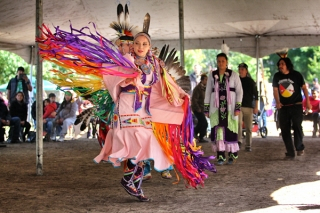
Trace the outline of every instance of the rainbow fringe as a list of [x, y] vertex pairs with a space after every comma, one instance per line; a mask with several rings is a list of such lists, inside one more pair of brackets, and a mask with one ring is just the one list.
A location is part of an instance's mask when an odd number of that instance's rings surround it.
[[177, 169], [182, 175], [186, 182], [186, 186], [191, 186], [195, 188], [199, 185], [204, 186], [204, 181], [208, 176], [203, 170], [208, 170], [212, 172], [216, 172], [216, 169], [214, 165], [209, 162], [215, 158], [215, 156], [203, 157], [203, 152], [199, 146], [198, 148], [193, 140], [193, 127], [192, 116], [191, 111], [189, 105], [189, 99], [186, 95], [183, 106], [185, 116], [181, 125], [173, 125], [169, 124], [153, 123], [153, 129], [154, 133], [160, 144], [167, 156], [174, 164]]

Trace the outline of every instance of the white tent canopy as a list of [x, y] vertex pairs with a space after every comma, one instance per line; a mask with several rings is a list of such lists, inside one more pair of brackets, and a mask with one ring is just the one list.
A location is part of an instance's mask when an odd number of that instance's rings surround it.
[[[223, 39], [232, 51], [237, 51], [255, 57], [262, 57], [284, 48], [293, 48], [305, 46], [320, 46], [319, 36], [320, 30], [319, 22], [320, 18], [320, 0], [227, 0], [223, 1], [213, 0], [184, 0], [184, 25], [185, 49], [220, 49]], [[109, 28], [110, 22], [116, 20], [116, 8], [118, 3], [129, 3], [131, 23], [135, 25], [142, 26], [144, 16], [148, 11], [151, 16], [150, 34], [153, 41], [153, 46], [161, 47], [165, 43], [179, 50], [179, 17], [178, 10], [179, 0], [129, 0], [125, 1], [97, 0], [57, 0], [53, 1], [43, 0], [43, 15], [44, 23], [48, 25], [53, 29], [53, 25], [59, 26], [65, 30], [69, 29], [70, 21], [75, 28], [81, 28], [91, 22], [95, 23], [98, 31], [107, 38], [115, 38], [115, 32]], [[35, 45], [35, 0], [22, 1], [18, 0], [0, 0], [0, 49], [14, 52], [21, 56], [29, 63], [31, 62], [31, 46]], [[258, 53], [255, 52], [259, 43]]]

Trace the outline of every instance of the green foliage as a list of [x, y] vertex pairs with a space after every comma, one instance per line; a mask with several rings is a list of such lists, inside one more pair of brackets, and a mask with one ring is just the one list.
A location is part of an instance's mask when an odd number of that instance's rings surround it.
[[[307, 82], [312, 82], [312, 79], [316, 77], [320, 78], [320, 49], [319, 45], [314, 47], [306, 47], [290, 49], [288, 52], [288, 57], [292, 60], [295, 70], [300, 71]], [[189, 76], [193, 71], [194, 64], [199, 64], [202, 68], [202, 72], [208, 72], [210, 68], [215, 69], [216, 67], [216, 55], [220, 53], [222, 50], [210, 49], [197, 49], [193, 50], [185, 50], [185, 68]], [[25, 68], [27, 75], [30, 71], [30, 66], [19, 56], [13, 53], [6, 51], [0, 50], [0, 84], [5, 84], [13, 77], [16, 75], [17, 67], [21, 66]], [[247, 64], [249, 68], [249, 72], [254, 80], [256, 80], [256, 59], [240, 53], [230, 51], [228, 55], [228, 65], [232, 70], [237, 71], [237, 65], [243, 62]], [[272, 54], [263, 58], [263, 63], [265, 78], [271, 82], [274, 74], [278, 71], [276, 63], [279, 59], [278, 54]], [[67, 70], [49, 62], [45, 61], [43, 63], [43, 79], [49, 80], [54, 76], [50, 70], [55, 69], [65, 72]], [[33, 67], [33, 75], [36, 76], [36, 69]], [[179, 50], [176, 55], [180, 57]]]
[[[288, 56], [291, 60], [293, 64], [295, 70], [299, 71], [303, 76], [305, 78], [306, 82], [312, 82], [313, 77], [320, 77], [319, 73], [320, 65], [319, 66], [320, 60], [320, 47], [316, 46], [317, 47], [306, 47], [290, 49], [288, 52]], [[280, 57], [276, 54], [272, 54], [268, 56], [263, 58], [263, 62], [265, 67], [265, 72], [269, 74], [269, 76], [273, 76], [277, 71], [278, 73], [277, 63]], [[269, 82], [271, 82], [273, 78], [269, 78]]]
[[29, 74], [29, 67], [27, 63], [19, 56], [13, 53], [6, 51], [0, 50], [0, 85], [8, 83], [10, 79], [14, 77], [16, 74], [17, 68], [21, 66], [25, 68], [26, 75], [27, 74]]
[[[203, 54], [202, 50], [198, 49], [194, 50], [190, 50], [184, 51], [185, 62], [184, 67], [187, 73], [187, 75], [190, 75], [193, 71], [193, 69], [194, 65], [198, 64], [202, 67], [205, 67], [205, 65], [203, 62], [206, 56]], [[180, 51], [177, 51], [176, 55], [180, 58]]]
[[[199, 64], [202, 68], [202, 72], [206, 74], [209, 70], [213, 70], [216, 69], [217, 65], [216, 64], [216, 57], [220, 52], [221, 54], [221, 50], [211, 49], [199, 49], [195, 50], [186, 50], [185, 53], [185, 68], [187, 72], [187, 75], [190, 75], [193, 71], [193, 67], [195, 64]], [[243, 62], [247, 64], [249, 68], [249, 72], [254, 80], [255, 78], [256, 80], [256, 59], [246, 55], [236, 52], [230, 52], [228, 55], [228, 64], [229, 68], [235, 71], [239, 70], [238, 69], [238, 65]], [[180, 53], [178, 52], [178, 57]]]
[[[21, 66], [25, 68], [25, 72], [28, 76], [30, 73], [30, 65], [24, 61], [21, 57], [13, 53], [6, 51], [0, 50], [0, 85], [8, 83], [10, 79], [14, 77], [16, 74], [17, 68]], [[53, 74], [49, 71], [53, 69], [64, 71], [66, 71], [66, 69], [60, 67], [55, 64], [52, 63], [44, 60], [43, 65], [43, 79], [46, 80], [50, 80], [53, 76]], [[34, 65], [33, 70], [33, 76], [37, 75], [36, 74], [36, 69]]]

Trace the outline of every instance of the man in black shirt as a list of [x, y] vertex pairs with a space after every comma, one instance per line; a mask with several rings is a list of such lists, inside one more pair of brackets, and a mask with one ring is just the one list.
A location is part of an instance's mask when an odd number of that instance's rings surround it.
[[[308, 96], [308, 90], [307, 90], [303, 76], [298, 72], [293, 69], [293, 64], [289, 58], [280, 58], [277, 64], [279, 72], [275, 73], [273, 80], [273, 87], [274, 97], [276, 102], [276, 106], [280, 113], [279, 119], [280, 121], [280, 126], [282, 137], [286, 147], [286, 159], [293, 159], [295, 156], [295, 150], [297, 151], [297, 155], [300, 156], [304, 154], [304, 150], [302, 126], [303, 114], [302, 101], [301, 88], [306, 98], [306, 102], [307, 110], [311, 109], [311, 107]], [[291, 133], [291, 125], [294, 131], [294, 146], [293, 143]]]

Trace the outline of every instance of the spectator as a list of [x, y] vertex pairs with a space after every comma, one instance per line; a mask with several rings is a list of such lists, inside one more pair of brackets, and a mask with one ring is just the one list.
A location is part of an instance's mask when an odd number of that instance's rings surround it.
[[72, 94], [70, 91], [66, 91], [64, 99], [59, 108], [53, 124], [53, 132], [51, 138], [51, 140], [56, 140], [56, 136], [58, 133], [60, 137], [58, 141], [63, 142], [66, 134], [70, 125], [73, 125], [76, 119], [76, 115], [78, 108], [78, 107], [77, 103], [73, 101]]
[[55, 101], [55, 96], [52, 92], [50, 95], [49, 93], [49, 98], [44, 100], [44, 105], [43, 124], [43, 128], [45, 137], [45, 141], [51, 141], [51, 136], [53, 136], [52, 133], [53, 123], [56, 115], [57, 105]]
[[320, 91], [320, 86], [318, 82], [318, 78], [314, 78], [312, 84], [313, 82], [313, 87], [310, 89], [315, 90], [316, 90]]
[[7, 106], [4, 101], [2, 94], [1, 92], [0, 95], [0, 143], [4, 142], [5, 138], [4, 139], [5, 131], [4, 126], [9, 126], [10, 124], [11, 117], [8, 111]]
[[191, 85], [190, 96], [192, 96], [193, 91], [196, 86], [197, 86], [200, 81], [201, 67], [200, 65], [196, 64], [195, 66], [194, 64], [194, 69], [193, 73], [189, 74], [191, 75], [189, 76]]
[[[198, 121], [198, 122], [194, 130], [194, 134], [195, 138], [199, 139], [199, 143], [205, 142], [209, 142], [203, 138], [206, 136], [208, 124], [204, 112], [204, 102], [206, 86], [208, 78], [207, 75], [201, 75], [201, 79], [200, 83], [196, 86], [193, 92], [191, 103], [191, 106], [192, 110]], [[199, 138], [198, 136], [199, 133]]]
[[[244, 122], [246, 135], [245, 140], [246, 140], [245, 149], [245, 150], [250, 152], [253, 149], [251, 148], [252, 142], [252, 126], [253, 114], [257, 114], [258, 112], [258, 93], [256, 84], [252, 78], [251, 77], [248, 71], [248, 65], [244, 63], [242, 63], [238, 65], [239, 74], [243, 91], [243, 95], [240, 113], [239, 116], [238, 137], [238, 141], [239, 147], [239, 149], [242, 143], [242, 122]], [[252, 105], [253, 101], [255, 101], [255, 102], [254, 106]]]
[[218, 69], [210, 73], [208, 77], [208, 82], [206, 87], [205, 100], [204, 102], [205, 106], [205, 112], [209, 112], [210, 120], [212, 129], [211, 130], [211, 140], [213, 143], [213, 150], [217, 152], [218, 165], [223, 165], [226, 160], [225, 152], [228, 152], [228, 164], [233, 164], [238, 157], [239, 146], [237, 142], [238, 136], [238, 116], [240, 113], [243, 92], [240, 79], [238, 73], [228, 69], [228, 59], [225, 53], [221, 53], [217, 55], [217, 61]]
[[29, 122], [27, 121], [28, 111], [28, 107], [24, 100], [24, 93], [22, 92], [17, 92], [16, 97], [15, 95], [15, 100], [11, 102], [10, 109], [10, 113], [11, 117], [18, 117], [20, 120], [20, 124], [19, 133], [21, 133], [22, 141], [25, 142], [27, 136], [30, 130], [31, 126]]
[[[35, 100], [32, 104], [31, 109], [31, 115], [34, 121], [34, 125], [36, 129], [36, 113], [37, 105], [36, 107], [36, 102]], [[48, 97], [49, 101], [53, 103], [53, 101], [56, 105], [58, 110], [60, 103], [55, 101], [56, 97], [57, 96], [53, 93], [50, 93]], [[52, 112], [52, 115], [50, 116], [54, 117], [56, 116], [56, 112]], [[43, 115], [45, 112], [45, 105], [44, 105], [43, 106]], [[48, 140], [50, 139], [48, 138], [47, 138]], [[43, 105], [44, 103], [43, 101]]]
[[[319, 91], [315, 89], [313, 90], [312, 91], [312, 96], [308, 98], [312, 107], [312, 109], [308, 111], [307, 110], [307, 102], [305, 98], [303, 101], [303, 110], [305, 111], [305, 115], [306, 114], [304, 119], [307, 120], [312, 120], [313, 122], [313, 133], [312, 137], [315, 138], [318, 131], [319, 129], [319, 138], [320, 136], [320, 127], [319, 118], [320, 106]], [[318, 130], [318, 126], [319, 124], [319, 128]]]
[[8, 102], [7, 98], [2, 94], [4, 93], [0, 91], [0, 97], [4, 102], [6, 106], [8, 106]]
[[29, 101], [29, 91], [32, 91], [32, 87], [29, 80], [27, 76], [24, 72], [25, 71], [23, 67], [18, 67], [17, 71], [16, 76], [9, 81], [7, 88], [7, 92], [8, 106], [10, 106], [11, 102], [14, 101], [16, 96], [17, 92], [23, 92], [24, 96], [24, 100], [27, 105], [28, 105]]
[[[273, 79], [273, 87], [274, 97], [276, 101], [276, 107], [280, 112], [279, 116], [280, 122], [280, 127], [282, 135], [283, 140], [286, 148], [285, 159], [293, 159], [296, 155], [295, 150], [297, 151], [297, 155], [300, 156], [304, 154], [304, 150], [302, 126], [303, 114], [302, 101], [301, 88], [306, 96], [306, 110], [312, 109], [311, 108], [310, 102], [308, 97], [308, 93], [303, 76], [298, 72], [294, 70], [292, 62], [289, 58], [280, 58], [277, 64], [279, 72], [275, 73]], [[291, 124], [294, 131], [294, 146], [291, 134]]]

